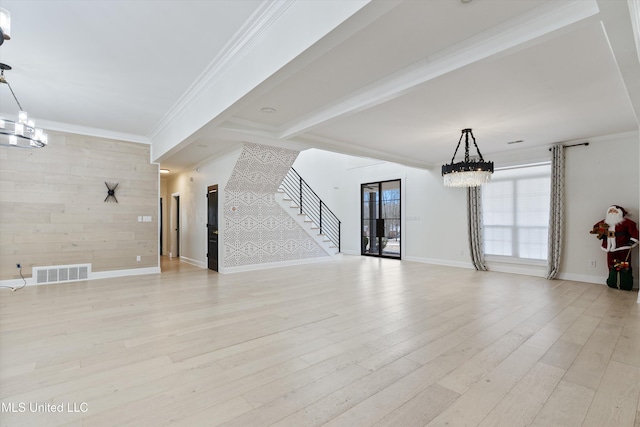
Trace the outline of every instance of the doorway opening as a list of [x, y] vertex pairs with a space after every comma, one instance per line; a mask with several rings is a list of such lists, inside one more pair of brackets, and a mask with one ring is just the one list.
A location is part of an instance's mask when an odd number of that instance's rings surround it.
[[401, 179], [361, 184], [361, 255], [401, 259]]

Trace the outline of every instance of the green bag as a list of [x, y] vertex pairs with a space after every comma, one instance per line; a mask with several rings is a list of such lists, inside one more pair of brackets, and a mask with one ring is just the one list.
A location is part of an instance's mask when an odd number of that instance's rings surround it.
[[633, 282], [632, 269], [630, 265], [628, 268], [616, 268], [615, 266], [610, 268], [609, 275], [606, 282], [609, 287], [618, 289], [631, 291], [633, 288]]

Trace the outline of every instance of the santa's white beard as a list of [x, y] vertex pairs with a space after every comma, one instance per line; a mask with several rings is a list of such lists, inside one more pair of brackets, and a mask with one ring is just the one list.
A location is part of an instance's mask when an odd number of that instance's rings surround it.
[[614, 225], [618, 224], [623, 221], [623, 216], [622, 212], [619, 211], [618, 213], [611, 213], [607, 212], [605, 220], [606, 224], [607, 224], [611, 227], [616, 226]]

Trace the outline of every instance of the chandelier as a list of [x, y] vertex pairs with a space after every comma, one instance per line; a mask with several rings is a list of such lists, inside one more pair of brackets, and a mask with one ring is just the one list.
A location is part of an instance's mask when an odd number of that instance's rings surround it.
[[[442, 174], [444, 181], [444, 185], [448, 187], [474, 187], [479, 186], [490, 181], [494, 168], [493, 162], [484, 161], [472, 132], [472, 129], [468, 128], [463, 130], [450, 164], [446, 164], [442, 166]], [[465, 138], [465, 153], [463, 162], [454, 163], [454, 160], [463, 138]], [[471, 136], [474, 145], [478, 154], [479, 159], [470, 160], [469, 155], [469, 136]]]
[[0, 8], [0, 45], [2, 45], [5, 40], [10, 40], [11, 25], [10, 12], [4, 8]]
[[0, 117], [0, 145], [11, 146], [25, 148], [41, 148], [46, 146], [48, 142], [48, 135], [40, 128], [36, 128], [33, 120], [28, 118], [27, 114], [23, 109], [9, 83], [5, 78], [4, 71], [13, 69], [8, 65], [0, 63], [0, 84], [6, 84], [10, 91], [19, 108], [18, 121], [15, 121]]

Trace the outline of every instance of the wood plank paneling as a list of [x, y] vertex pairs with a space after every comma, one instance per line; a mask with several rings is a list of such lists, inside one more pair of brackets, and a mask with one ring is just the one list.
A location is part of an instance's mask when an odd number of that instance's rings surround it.
[[[52, 133], [50, 146], [40, 150], [22, 150], [0, 147], [4, 160], [0, 164], [0, 280], [20, 278], [15, 263], [21, 263], [23, 276], [30, 277], [33, 266], [92, 263], [92, 271], [119, 270], [157, 266], [158, 242], [158, 203], [159, 197], [157, 165], [150, 164], [149, 145], [67, 134]], [[116, 193], [119, 203], [103, 203], [107, 193], [105, 182], [119, 182]], [[138, 222], [138, 216], [152, 216], [152, 222]], [[142, 257], [140, 262], [136, 261], [137, 255]]]

